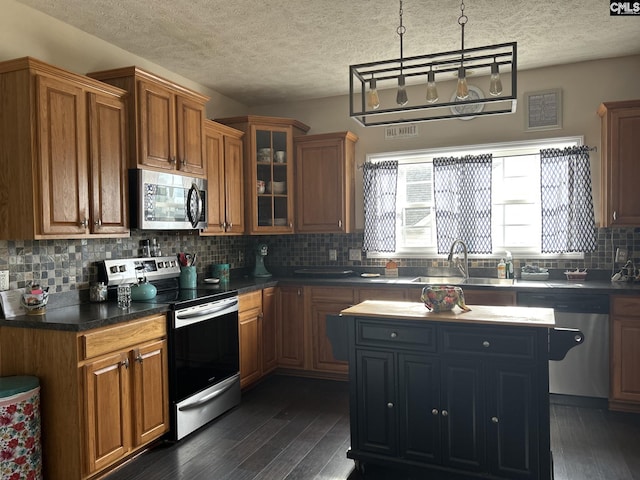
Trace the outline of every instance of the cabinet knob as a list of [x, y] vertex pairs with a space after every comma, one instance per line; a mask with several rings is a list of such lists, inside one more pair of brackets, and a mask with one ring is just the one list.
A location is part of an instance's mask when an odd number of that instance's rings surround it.
[[617, 211], [614, 211], [613, 214], [613, 219], [614, 221], [617, 220]]
[[120, 362], [120, 365], [126, 368], [127, 370], [129, 367], [129, 360], [130, 359], [126, 358]]
[[341, 228], [342, 228], [342, 220], [339, 220], [338, 223], [338, 227]]
[[231, 222], [227, 224], [227, 227], [229, 230], [232, 229], [233, 225]]
[[388, 402], [387, 404], [387, 408], [390, 409], [394, 408], [394, 404], [392, 402]]
[[498, 422], [499, 424], [499, 420], [498, 417], [493, 416], [491, 419], [492, 422], [497, 424]]
[[442, 410], [441, 414], [442, 414], [443, 417], [447, 417], [448, 415], [448, 411], [446, 410]]
[[431, 413], [433, 413], [431, 414], [435, 416], [439, 415], [439, 413], [438, 409], [434, 408], [435, 409], [432, 409]]
[[182, 159], [180, 163], [181, 163], [181, 167], [183, 168], [185, 167], [187, 162], [186, 163], [186, 159]]
[[97, 219], [94, 223], [95, 226], [97, 227], [101, 227], [102, 223], [100, 219]]
[[221, 229], [226, 230], [227, 226], [227, 225], [226, 221], [222, 221], [224, 222], [220, 224]]
[[490, 342], [486, 340], [482, 342], [482, 346], [486, 348], [490, 347]]
[[399, 337], [398, 336], [397, 332], [391, 332], [390, 337], [395, 339], [395, 338]]
[[85, 218], [79, 222], [79, 226], [83, 228], [87, 228], [89, 223], [89, 222], [87, 218]]
[[143, 356], [139, 353], [141, 352], [137, 352], [135, 359], [136, 361], [137, 362], [141, 364], [143, 363]]
[[175, 165], [176, 163], [176, 158], [173, 156], [169, 158], [169, 162], [171, 165]]

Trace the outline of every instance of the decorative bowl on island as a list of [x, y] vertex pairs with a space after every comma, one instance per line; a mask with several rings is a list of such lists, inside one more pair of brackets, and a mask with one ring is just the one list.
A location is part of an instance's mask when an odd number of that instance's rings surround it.
[[457, 305], [462, 311], [469, 311], [471, 310], [465, 303], [463, 290], [459, 287], [446, 285], [431, 285], [423, 288], [421, 298], [427, 309], [436, 313], [451, 311]]

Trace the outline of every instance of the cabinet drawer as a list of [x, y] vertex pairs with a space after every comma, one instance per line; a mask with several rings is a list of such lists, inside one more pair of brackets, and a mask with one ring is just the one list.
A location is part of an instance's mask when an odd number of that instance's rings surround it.
[[486, 332], [481, 328], [476, 329], [466, 328], [451, 328], [443, 327], [442, 332], [442, 351], [446, 354], [472, 354], [506, 356], [522, 359], [535, 359], [535, 338], [533, 334], [522, 333], [505, 330], [492, 329]]
[[254, 309], [262, 310], [262, 290], [246, 293], [239, 295], [238, 303], [239, 313]]
[[611, 311], [614, 316], [627, 316], [640, 317], [640, 298], [633, 296], [613, 296], [611, 303]]
[[130, 322], [125, 324], [94, 330], [83, 334], [79, 336], [80, 355], [81, 359], [86, 359], [123, 349], [143, 342], [160, 338], [166, 336], [167, 326], [166, 314], [162, 314]]
[[357, 321], [356, 342], [361, 345], [403, 348], [419, 348], [421, 351], [432, 352], [436, 351], [435, 328], [428, 325], [414, 325], [402, 324], [390, 325], [389, 322], [379, 323], [372, 321]]

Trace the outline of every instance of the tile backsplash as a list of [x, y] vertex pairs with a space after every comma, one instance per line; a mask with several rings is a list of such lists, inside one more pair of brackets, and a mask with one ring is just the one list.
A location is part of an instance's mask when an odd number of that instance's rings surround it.
[[[269, 251], [265, 264], [276, 272], [306, 266], [347, 266], [352, 268], [383, 267], [386, 262], [383, 258], [368, 258], [363, 254], [361, 261], [349, 261], [349, 249], [362, 249], [362, 234], [313, 234], [258, 236], [232, 236], [202, 237], [189, 233], [146, 232], [134, 230], [129, 238], [65, 240], [0, 240], [0, 270], [9, 270], [10, 288], [21, 288], [34, 281], [49, 286], [52, 293], [88, 288], [89, 283], [96, 280], [97, 272], [96, 262], [105, 259], [139, 256], [140, 250], [140, 241], [157, 237], [163, 255], [174, 255], [181, 251], [198, 254], [198, 274], [203, 278], [208, 275], [210, 264], [227, 263], [237, 272], [244, 268], [249, 274], [255, 262], [255, 247], [261, 243], [267, 243]], [[526, 262], [550, 268], [582, 268], [611, 271], [615, 248], [623, 248], [629, 252], [629, 257], [637, 261], [640, 256], [640, 228], [598, 229], [598, 248], [595, 252], [587, 253], [583, 260], [570, 261], [554, 259], [527, 259], [515, 258], [516, 269]], [[401, 267], [427, 268], [448, 266], [444, 255], [433, 258], [399, 259]], [[496, 259], [471, 259], [471, 268], [495, 268]], [[329, 249], [336, 249], [337, 261], [329, 261]]]

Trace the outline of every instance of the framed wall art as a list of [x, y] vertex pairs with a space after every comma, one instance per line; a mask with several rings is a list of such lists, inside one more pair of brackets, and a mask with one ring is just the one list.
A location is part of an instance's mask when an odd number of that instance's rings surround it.
[[562, 128], [562, 91], [558, 88], [536, 92], [524, 93], [525, 118], [525, 129], [529, 131], [547, 130], [558, 129]]

